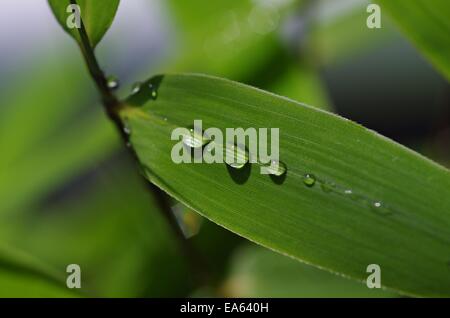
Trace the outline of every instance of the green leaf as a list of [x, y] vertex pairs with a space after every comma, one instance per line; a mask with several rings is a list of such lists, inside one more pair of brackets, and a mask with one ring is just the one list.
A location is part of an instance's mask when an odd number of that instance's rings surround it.
[[[344, 118], [238, 83], [203, 75], [171, 75], [156, 78], [144, 83], [140, 92], [129, 98], [121, 114], [131, 133], [131, 142], [150, 180], [189, 207], [222, 226], [262, 245], [310, 264], [360, 280], [366, 280], [368, 264], [379, 264], [382, 270], [382, 285], [409, 295], [436, 296], [450, 296], [450, 269], [448, 263], [450, 256], [450, 174], [448, 170], [404, 147]], [[202, 119], [204, 128], [217, 127], [223, 131], [227, 128], [280, 128], [280, 160], [287, 166], [287, 174], [280, 178], [261, 174], [258, 164], [248, 165], [239, 171], [221, 164], [175, 164], [171, 159], [172, 147], [180, 141], [171, 141], [171, 133], [175, 127], [190, 127], [195, 119]], [[305, 186], [304, 174], [314, 174], [316, 183]], [[147, 87], [158, 87], [157, 96]]]
[[[160, 212], [154, 199], [142, 185], [141, 177], [136, 173], [134, 164], [127, 162], [98, 164], [90, 175], [89, 182], [83, 186], [81, 191], [60, 192], [56, 202], [28, 211], [19, 218], [0, 218], [0, 241], [7, 241], [25, 251], [33, 252], [48, 264], [64, 270], [68, 264], [75, 263], [80, 265], [82, 270], [82, 292], [89, 296], [104, 297], [172, 297], [186, 295], [189, 290], [188, 268], [184, 256]], [[8, 295], [8, 290], [4, 290], [0, 280], [0, 294]], [[27, 289], [18, 289], [17, 294], [26, 293]], [[14, 233], [8, 233], [13, 229]]]
[[392, 17], [402, 30], [417, 46], [439, 71], [443, 73], [448, 80], [450, 80], [450, 43], [449, 39], [450, 29], [450, 23], [448, 19], [448, 13], [450, 10], [450, 2], [446, 0], [436, 0], [432, 1], [426, 0], [414, 0], [416, 1], [400, 0], [393, 1], [389, 0], [381, 0], [376, 2], [381, 5], [382, 14], [386, 10]]
[[275, 253], [269, 250], [256, 246], [253, 245], [249, 246], [244, 246], [236, 252], [231, 262], [231, 267], [230, 274], [221, 289], [227, 297], [327, 297], [392, 297], [397, 295], [380, 289], [369, 289], [363, 284], [337, 276], [307, 265], [299, 263], [294, 260]]
[[[80, 6], [81, 17], [85, 27], [92, 46], [95, 47], [100, 41], [113, 22], [117, 10], [120, 2], [120, 0], [77, 0], [76, 3]], [[75, 38], [78, 43], [82, 43], [77, 28], [69, 28], [67, 23], [72, 11], [67, 12], [67, 7], [71, 4], [71, 0], [47, 0], [56, 18], [65, 31]]]
[[74, 297], [78, 295], [66, 287], [64, 278], [65, 268], [60, 272], [56, 272], [32, 257], [28, 254], [22, 252], [8, 247], [0, 246], [0, 297]]
[[186, 1], [168, 0], [167, 5], [177, 24], [176, 32], [180, 34], [176, 38], [181, 40], [174, 53], [175, 61], [164, 69], [178, 72], [187, 70], [223, 76], [243, 81], [248, 80], [254, 73], [266, 68], [279, 51], [284, 49], [278, 36], [285, 16], [295, 4], [289, 1], [275, 1], [270, 3], [258, 2], [247, 0], [234, 1], [222, 0], [211, 1], [197, 0]]
[[[5, 150], [0, 158], [0, 165], [9, 169], [0, 169], [0, 214], [13, 213], [25, 207], [53, 188], [65, 182], [87, 167], [109, 155], [119, 145], [116, 130], [105, 116], [99, 105], [89, 106], [89, 113], [86, 105], [93, 92], [86, 87], [89, 83], [82, 84], [88, 80], [83, 69], [79, 68], [77, 61], [72, 62], [58, 56], [51, 55], [44, 58], [36, 58], [37, 65], [27, 65], [22, 72], [17, 72], [14, 79], [6, 87], [8, 94], [0, 95], [0, 104], [6, 106], [0, 109], [0, 148]], [[65, 52], [64, 57], [70, 56], [71, 52]], [[39, 76], [39, 81], [34, 80], [35, 76]], [[79, 58], [76, 51], [74, 56]], [[23, 87], [28, 87], [24, 92]]]

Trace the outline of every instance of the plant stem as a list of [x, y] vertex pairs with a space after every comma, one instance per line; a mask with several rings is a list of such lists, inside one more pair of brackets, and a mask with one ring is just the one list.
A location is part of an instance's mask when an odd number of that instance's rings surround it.
[[[113, 121], [120, 133], [125, 143], [129, 143], [129, 136], [124, 132], [123, 125], [119, 115], [119, 110], [123, 107], [123, 103], [117, 99], [108, 86], [107, 80], [97, 60], [84, 24], [81, 18], [81, 24], [79, 29], [78, 29], [81, 41], [80, 47], [85, 61], [87, 65], [89, 72], [97, 87], [101, 95], [103, 105], [108, 116]], [[184, 236], [171, 210], [167, 195], [161, 190], [143, 178], [145, 185], [150, 184], [150, 189], [158, 205], [158, 209], [166, 220], [173, 232], [179, 242], [180, 247], [186, 256], [193, 271], [196, 275], [196, 278], [199, 283], [205, 283], [209, 275], [202, 257], [198, 254], [196, 250]], [[131, 149], [127, 147], [134, 159], [138, 162], [137, 154]], [[71, 4], [77, 5], [76, 0], [70, 0]]]
[[[82, 18], [80, 28], [78, 29], [81, 41], [80, 48], [82, 52], [83, 56], [88, 68], [90, 74], [96, 85], [99, 92], [100, 92], [103, 104], [108, 115], [115, 123], [121, 131], [122, 136], [122, 125], [118, 116], [118, 111], [120, 108], [121, 103], [119, 101], [111, 91], [108, 86], [107, 80], [103, 72], [100, 67], [96, 58], [93, 50]], [[77, 5], [76, 0], [70, 0], [71, 4]]]

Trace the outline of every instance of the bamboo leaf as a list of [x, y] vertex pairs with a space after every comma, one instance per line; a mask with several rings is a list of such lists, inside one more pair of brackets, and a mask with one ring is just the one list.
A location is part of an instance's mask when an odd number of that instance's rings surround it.
[[0, 297], [75, 297], [80, 295], [66, 288], [64, 277], [63, 275], [64, 271], [56, 272], [30, 255], [14, 249], [10, 247], [0, 246]]
[[327, 298], [332, 297], [344, 298], [351, 297], [363, 298], [386, 297], [395, 297], [398, 295], [379, 289], [369, 289], [363, 284], [334, 275], [310, 266], [299, 263], [292, 259], [284, 257], [266, 249], [256, 246], [250, 245], [239, 248], [232, 259], [230, 274], [222, 289], [229, 297], [319, 297]]
[[[170, 75], [155, 78], [143, 84], [139, 92], [130, 97], [121, 115], [127, 128], [131, 133], [130, 140], [149, 180], [189, 207], [222, 226], [264, 246], [327, 270], [363, 281], [367, 278], [367, 265], [378, 264], [382, 271], [382, 285], [408, 295], [433, 296], [450, 296], [450, 269], [448, 263], [450, 256], [450, 174], [448, 170], [412, 151], [359, 125], [340, 117], [254, 88], [230, 81], [202, 75]], [[196, 118], [202, 120], [204, 129], [217, 126], [222, 132], [227, 128], [280, 128], [280, 159], [287, 168], [287, 173], [280, 177], [261, 175], [259, 164], [247, 164], [243, 169], [233, 169], [222, 163], [206, 164], [175, 164], [171, 158], [172, 147], [180, 141], [171, 141], [171, 133], [175, 127], [190, 127]]]
[[[113, 22], [116, 13], [120, 2], [120, 0], [77, 0], [76, 2], [80, 9], [81, 17], [90, 40], [92, 47], [95, 47], [100, 41]], [[73, 12], [67, 8], [73, 3], [69, 0], [47, 0], [56, 18], [65, 31], [75, 38], [78, 43], [80, 43], [80, 36], [77, 28], [72, 28], [68, 26], [68, 20]]]
[[410, 1], [406, 0], [398, 0], [394, 1], [386, 0], [380, 0], [381, 8], [389, 13], [400, 28], [417, 46], [439, 71], [443, 73], [448, 81], [450, 78], [450, 43], [449, 39], [450, 29], [450, 23], [448, 20], [448, 13], [450, 9], [450, 2], [446, 0], [437, 0], [433, 1], [421, 0]]

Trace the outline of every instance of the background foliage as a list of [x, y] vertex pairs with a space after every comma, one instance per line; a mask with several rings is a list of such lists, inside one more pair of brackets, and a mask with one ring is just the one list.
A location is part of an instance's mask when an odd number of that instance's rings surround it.
[[[83, 296], [206, 296], [354, 296], [369, 297], [398, 295], [385, 291], [369, 290], [362, 284], [313, 268], [252, 244], [192, 212], [186, 207], [173, 201], [173, 209], [189, 240], [207, 264], [208, 280], [201, 281], [158, 210], [154, 200], [140, 182], [136, 170], [103, 112], [77, 47], [59, 28], [47, 3], [26, 0], [19, 4], [15, 1], [5, 1], [0, 16], [0, 41], [5, 44], [0, 54], [0, 145], [2, 150], [0, 177], [0, 238], [3, 247], [0, 258], [0, 295], [5, 296], [79, 296], [64, 288], [65, 268], [70, 263], [80, 264], [83, 270]], [[118, 95], [127, 96], [133, 80], [161, 72], [203, 72], [242, 82], [341, 114], [398, 141], [447, 166], [449, 162], [449, 99], [447, 56], [449, 41], [447, 23], [441, 17], [448, 7], [445, 1], [418, 1], [418, 6], [433, 2], [434, 8], [426, 14], [419, 8], [402, 9], [400, 0], [396, 5], [381, 2], [395, 22], [383, 13], [383, 29], [371, 31], [365, 27], [367, 2], [361, 1], [257, 1], [155, 1], [121, 1], [115, 22], [97, 51], [102, 67], [109, 73], [118, 75], [123, 83]], [[416, 51], [415, 44], [430, 59], [432, 65]], [[423, 26], [421, 33], [413, 26], [418, 23]], [[16, 30], [14, 39], [9, 36], [11, 28]]]

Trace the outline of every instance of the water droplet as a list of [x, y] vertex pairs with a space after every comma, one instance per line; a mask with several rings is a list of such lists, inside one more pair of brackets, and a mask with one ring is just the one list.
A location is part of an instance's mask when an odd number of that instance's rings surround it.
[[303, 181], [306, 186], [310, 187], [314, 186], [315, 182], [316, 184], [316, 179], [314, 175], [312, 174], [305, 174], [303, 178]]
[[370, 202], [370, 208], [375, 212], [378, 214], [383, 215], [389, 215], [393, 213], [393, 211], [387, 206], [380, 201], [372, 201], [374, 202]]
[[131, 134], [131, 130], [126, 124], [123, 128], [123, 130], [126, 135], [130, 135]]
[[331, 192], [335, 189], [336, 185], [334, 183], [330, 182], [329, 182], [325, 181], [327, 182], [322, 182], [320, 185], [321, 189], [326, 193], [330, 193]]
[[199, 148], [210, 142], [210, 139], [202, 132], [198, 132], [193, 129], [190, 129], [190, 133], [189, 134], [184, 136], [183, 138], [183, 142], [187, 147], [192, 148]]
[[150, 83], [148, 86], [151, 92], [151, 95], [152, 99], [156, 100], [154, 99], [156, 99], [158, 94], [157, 93], [156, 87], [152, 84]]
[[107, 79], [107, 84], [108, 88], [114, 90], [118, 89], [120, 84], [119, 85], [119, 80], [114, 76], [109, 76]]
[[347, 190], [343, 190], [345, 191], [343, 192], [345, 196], [347, 196], [353, 200], [364, 200], [364, 197], [353, 192], [353, 190], [349, 189], [345, 189]]
[[267, 171], [268, 171], [270, 175], [279, 176], [281, 176], [285, 174], [287, 170], [286, 166], [283, 162], [274, 160], [273, 159], [270, 163], [265, 165], [267, 167]]
[[240, 169], [244, 167], [248, 161], [249, 159], [248, 152], [242, 147], [238, 145], [232, 144], [227, 144], [225, 148], [225, 161], [229, 166], [233, 168]]
[[136, 93], [140, 92], [142, 84], [143, 83], [137, 82], [132, 85], [131, 93], [134, 94], [138, 94]]

